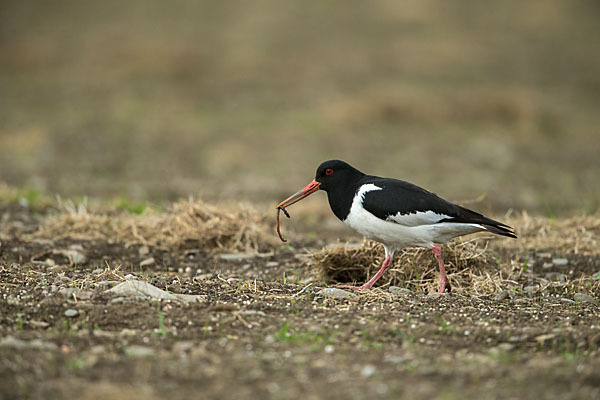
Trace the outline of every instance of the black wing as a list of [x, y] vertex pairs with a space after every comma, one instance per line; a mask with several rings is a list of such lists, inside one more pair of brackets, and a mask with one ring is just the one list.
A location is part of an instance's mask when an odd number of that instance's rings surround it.
[[383, 178], [369, 176], [364, 178], [362, 184], [373, 184], [381, 189], [367, 192], [363, 198], [363, 207], [378, 218], [408, 226], [426, 225], [446, 222], [479, 224], [485, 227], [488, 231], [505, 236], [516, 237], [513, 228], [507, 225], [489, 218], [483, 215], [448, 201], [422, 188], [411, 183], [395, 179]]

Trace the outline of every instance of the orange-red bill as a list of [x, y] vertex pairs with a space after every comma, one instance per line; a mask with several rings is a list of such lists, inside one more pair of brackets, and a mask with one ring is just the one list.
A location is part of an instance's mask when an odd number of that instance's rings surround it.
[[278, 204], [276, 208], [287, 207], [292, 205], [318, 190], [321, 184], [321, 183], [314, 180], [304, 188], [297, 192]]
[[283, 242], [288, 242], [282, 235], [280, 231], [280, 212], [283, 211], [286, 217], [290, 218], [290, 216], [285, 208], [299, 201], [318, 190], [321, 184], [321, 183], [314, 180], [304, 188], [299, 191], [286, 199], [277, 205], [277, 225], [276, 229], [279, 237]]

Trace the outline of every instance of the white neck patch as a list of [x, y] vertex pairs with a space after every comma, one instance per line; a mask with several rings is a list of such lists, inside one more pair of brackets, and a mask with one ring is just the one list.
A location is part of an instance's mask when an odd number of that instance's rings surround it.
[[361, 186], [358, 191], [356, 195], [355, 200], [361, 201], [359, 202], [362, 203], [365, 194], [372, 191], [382, 190], [382, 188], [371, 183], [370, 184], [366, 184]]

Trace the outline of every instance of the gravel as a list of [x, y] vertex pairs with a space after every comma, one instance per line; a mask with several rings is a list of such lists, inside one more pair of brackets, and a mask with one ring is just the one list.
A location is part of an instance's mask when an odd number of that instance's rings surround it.
[[413, 293], [410, 289], [397, 287], [398, 286], [390, 286], [389, 291], [391, 294], [396, 295], [409, 295]]
[[355, 296], [355, 294], [338, 288], [323, 288], [325, 289], [321, 289], [319, 292], [315, 293], [324, 297], [336, 299], [345, 299], [350, 298]]

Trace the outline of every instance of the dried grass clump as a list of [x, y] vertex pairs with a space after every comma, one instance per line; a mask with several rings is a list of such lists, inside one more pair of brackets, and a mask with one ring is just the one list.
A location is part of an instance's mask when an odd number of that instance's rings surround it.
[[[501, 271], [496, 257], [486, 248], [479, 245], [473, 241], [460, 242], [455, 240], [442, 248], [443, 254], [447, 272], [453, 291], [486, 294], [493, 293], [499, 289]], [[319, 278], [327, 282], [348, 283], [355, 283], [362, 284], [375, 274], [382, 264], [384, 257], [383, 247], [376, 242], [366, 241], [359, 247], [350, 247], [342, 245], [324, 249], [314, 254], [311, 262], [315, 268]], [[396, 253], [393, 267], [377, 281], [377, 285], [394, 285], [404, 287], [417, 291], [429, 291], [436, 290], [439, 284], [439, 271], [437, 262], [431, 250], [419, 248], [408, 248]]]
[[523, 211], [520, 216], [514, 217], [504, 222], [514, 227], [519, 237], [517, 240], [509, 240], [495, 241], [494, 247], [512, 250], [546, 250], [558, 254], [569, 254], [596, 255], [600, 254], [600, 216], [596, 215], [586, 216], [578, 216], [569, 218], [555, 219], [543, 217], [532, 217]]
[[90, 213], [83, 209], [73, 210], [48, 218], [32, 236], [34, 238], [58, 239], [67, 238], [82, 240], [102, 240], [110, 242], [123, 242], [127, 245], [144, 244], [166, 249], [199, 248], [209, 251], [263, 251], [274, 247], [278, 243], [273, 233], [272, 219], [244, 205], [229, 209], [190, 199], [186, 201], [180, 201], [171, 206], [165, 213], [147, 210], [141, 215], [122, 213], [113, 215]]

